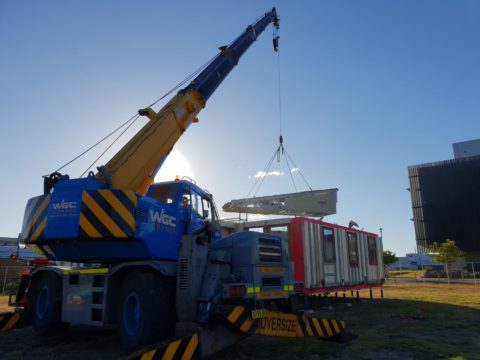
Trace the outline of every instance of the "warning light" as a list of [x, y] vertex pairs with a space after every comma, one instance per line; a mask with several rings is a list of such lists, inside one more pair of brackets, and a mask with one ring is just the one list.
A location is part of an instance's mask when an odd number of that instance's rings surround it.
[[175, 177], [175, 181], [177, 182], [181, 180], [181, 179], [180, 175], [176, 175]]
[[239, 285], [241, 286], [235, 285], [237, 286], [229, 286], [228, 292], [228, 296], [231, 297], [244, 297], [245, 295], [245, 290], [246, 290], [244, 285]]

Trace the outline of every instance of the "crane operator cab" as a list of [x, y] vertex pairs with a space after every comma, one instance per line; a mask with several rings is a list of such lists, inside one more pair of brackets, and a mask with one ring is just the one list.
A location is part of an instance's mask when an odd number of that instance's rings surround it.
[[170, 182], [159, 183], [151, 185], [146, 196], [156, 200], [162, 204], [174, 208], [178, 216], [175, 217], [176, 227], [180, 227], [179, 231], [181, 236], [191, 234], [199, 234], [203, 233], [207, 236], [209, 241], [220, 240], [221, 234], [218, 225], [218, 218], [211, 194], [200, 188], [191, 179], [183, 178], [183, 179]]

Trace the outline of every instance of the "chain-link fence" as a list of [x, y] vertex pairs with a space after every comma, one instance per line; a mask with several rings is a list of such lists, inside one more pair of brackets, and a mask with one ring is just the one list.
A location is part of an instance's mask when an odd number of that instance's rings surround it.
[[415, 271], [409, 268], [403, 269], [401, 267], [391, 271], [386, 271], [387, 280], [391, 282], [424, 282], [447, 283], [463, 283], [475, 285], [480, 287], [480, 262], [466, 262], [432, 267], [430, 266], [420, 266]]
[[31, 267], [24, 265], [26, 266], [0, 266], [0, 294], [8, 294], [13, 293], [16, 289], [21, 277], [22, 273]]
[[[402, 269], [391, 271], [386, 270], [386, 275], [387, 281], [394, 282], [423, 282], [446, 283], [462, 283], [475, 285], [480, 287], [480, 262], [468, 262], [460, 264], [450, 264], [448, 267], [444, 266], [440, 269], [427, 266], [420, 267], [416, 270], [406, 269]], [[0, 294], [9, 294], [15, 291], [20, 280], [22, 273], [31, 267], [25, 265], [15, 266], [0, 266]]]

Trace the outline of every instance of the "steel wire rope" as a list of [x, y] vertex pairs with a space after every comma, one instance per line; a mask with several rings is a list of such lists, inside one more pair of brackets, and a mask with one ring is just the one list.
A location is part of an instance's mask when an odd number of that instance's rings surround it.
[[[259, 177], [250, 190], [247, 196], [247, 199], [253, 190], [258, 184], [257, 190], [255, 191], [254, 196], [255, 198], [263, 183], [263, 182], [269, 171], [275, 157], [276, 155], [278, 158], [278, 163], [282, 154], [285, 159], [285, 162], [292, 181], [293, 186], [296, 193], [298, 190], [294, 178], [293, 174], [294, 170], [299, 173], [304, 182], [311, 191], [314, 191], [308, 182], [287, 151], [283, 144], [283, 140], [282, 107], [281, 84], [280, 52], [278, 49], [277, 54], [277, 69], [278, 91], [278, 103], [279, 125], [279, 130], [280, 134], [279, 138], [280, 144], [277, 148], [272, 158], [267, 165], [261, 177]], [[274, 37], [279, 35], [274, 28]], [[290, 161], [293, 166], [292, 168], [290, 165]]]
[[[278, 93], [279, 121], [279, 128], [280, 136], [282, 136], [282, 106], [281, 87], [281, 80], [280, 61], [280, 51], [281, 50], [277, 49], [277, 68], [278, 88]], [[274, 35], [275, 37], [275, 32]]]
[[297, 169], [298, 173], [299, 173], [303, 180], [310, 190], [311, 191], [313, 191], [312, 187], [310, 185], [300, 170], [300, 169], [295, 163], [286, 150], [285, 148], [284, 150], [284, 155], [286, 159], [288, 158], [292, 163], [295, 169]]
[[93, 145], [66, 163], [56, 170], [55, 172], [58, 172], [79, 158], [84, 155], [98, 145], [104, 141], [131, 121], [139, 114], [135, 114], [125, 122], [103, 138]]
[[[259, 177], [250, 190], [247, 195], [247, 199], [249, 197], [255, 187], [259, 184], [258, 187], [253, 196], [255, 197], [263, 184], [263, 182], [269, 171], [274, 159], [277, 156], [280, 160], [281, 151], [283, 150], [282, 135], [282, 106], [281, 95], [280, 56], [280, 50], [276, 46], [275, 51], [277, 54], [277, 70], [278, 92], [278, 108], [279, 120], [280, 144], [275, 151], [273, 156], [267, 164], [267, 165], [263, 172], [262, 176]], [[278, 28], [273, 27], [273, 38], [278, 40]], [[295, 183], [294, 185], [296, 190]]]
[[118, 135], [116, 139], [112, 141], [110, 145], [104, 150], [90, 166], [79, 176], [82, 177], [83, 177], [84, 174], [95, 165], [96, 162], [108, 151], [123, 134], [132, 126], [139, 117], [140, 115], [137, 114], [135, 119]]
[[261, 173], [247, 195], [247, 199], [248, 198], [259, 182], [261, 182], [260, 183], [257, 189], [254, 194], [254, 198], [255, 197], [259, 190], [264, 180], [267, 175], [272, 163], [277, 155], [278, 152], [280, 147], [278, 147], [264, 169], [263, 173]]
[[288, 159], [285, 155], [285, 149], [281, 149], [283, 150], [282, 153], [284, 156], [286, 165], [292, 181], [295, 192], [298, 192], [295, 181], [293, 175], [293, 168], [291, 168], [289, 163], [288, 160]]
[[[133, 124], [139, 117], [139, 114], [134, 114], [125, 122], [94, 144], [71, 160], [66, 163], [53, 172], [58, 172], [78, 159], [84, 155], [103, 142], [129, 123], [131, 123], [107, 148], [95, 161], [92, 165], [91, 165], [84, 171], [80, 177], [82, 177], [113, 145]], [[151, 107], [155, 105], [159, 102], [182, 86], [188, 81], [198, 74], [202, 71], [217, 58], [221, 54], [217, 54], [209, 60], [189, 75], [183, 80], [176, 85], [170, 90], [148, 106], [146, 107]]]

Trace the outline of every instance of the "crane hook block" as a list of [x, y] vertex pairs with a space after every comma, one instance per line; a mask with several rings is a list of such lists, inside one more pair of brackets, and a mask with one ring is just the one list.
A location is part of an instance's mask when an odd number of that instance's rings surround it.
[[279, 36], [277, 36], [273, 38], [273, 45], [274, 51], [278, 52], [276, 51], [278, 51], [279, 41]]

